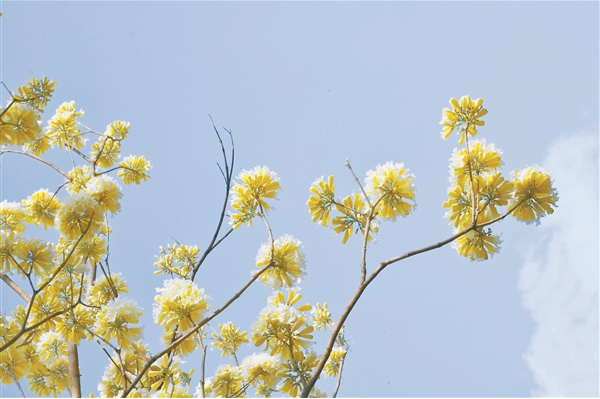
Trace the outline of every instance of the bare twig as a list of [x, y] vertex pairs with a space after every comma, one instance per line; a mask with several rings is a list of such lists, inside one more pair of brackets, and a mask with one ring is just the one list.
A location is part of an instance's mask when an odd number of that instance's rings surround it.
[[39, 161], [45, 164], [55, 170], [62, 175], [67, 179], [70, 181], [71, 179], [68, 175], [55, 165], [50, 162], [49, 162], [30, 153], [22, 151], [8, 150], [0, 150], [0, 155], [4, 153], [11, 153], [23, 155], [30, 157]]
[[332, 395], [332, 398], [336, 398], [341, 384], [341, 382], [343, 367], [347, 353], [347, 351], [342, 357], [340, 360], [340, 364], [339, 365], [337, 378], [336, 385], [334, 391]]
[[219, 168], [224, 177], [225, 183], [225, 195], [217, 227], [209, 245], [204, 253], [193, 269], [191, 276], [191, 280], [194, 281], [195, 276], [201, 266], [210, 252], [220, 244], [234, 229], [230, 229], [221, 239], [217, 240], [217, 238], [222, 227], [229, 198], [231, 186], [234, 162], [234, 143], [232, 133], [226, 129], [225, 129], [229, 134], [231, 138], [232, 153], [231, 154], [231, 164], [229, 164], [225, 150], [224, 144], [211, 116], [209, 115], [221, 147], [225, 168], [225, 174], [219, 165]]

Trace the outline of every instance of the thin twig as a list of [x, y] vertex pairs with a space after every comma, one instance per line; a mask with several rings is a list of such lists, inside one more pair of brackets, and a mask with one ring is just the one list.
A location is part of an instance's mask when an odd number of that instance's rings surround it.
[[359, 180], [355, 174], [348, 159], [347, 160], [346, 158], [345, 165], [350, 171], [359, 187], [365, 198], [370, 207], [373, 207], [368, 196]]
[[218, 236], [222, 227], [229, 198], [229, 194], [231, 189], [232, 176], [234, 163], [234, 146], [233, 137], [230, 131], [226, 130], [230, 134], [232, 150], [231, 161], [231, 165], [229, 165], [223, 142], [211, 116], [209, 115], [215, 132], [218, 138], [222, 151], [225, 168], [225, 174], [219, 165], [219, 168], [225, 180], [225, 195], [218, 223], [211, 241], [202, 256], [193, 269], [190, 280], [194, 281], [196, 274], [210, 252], [220, 244], [224, 238], [228, 236], [233, 230], [232, 229], [217, 241]]
[[59, 168], [50, 162], [49, 162], [30, 153], [22, 151], [8, 150], [0, 150], [0, 155], [4, 153], [11, 153], [23, 155], [30, 157], [39, 161], [45, 164], [55, 170], [62, 175], [67, 179], [70, 181], [71, 179], [68, 174], [64, 172]]
[[336, 386], [332, 395], [332, 398], [336, 398], [341, 384], [341, 382], [343, 367], [347, 353], [347, 351], [342, 357], [340, 360], [338, 371]]

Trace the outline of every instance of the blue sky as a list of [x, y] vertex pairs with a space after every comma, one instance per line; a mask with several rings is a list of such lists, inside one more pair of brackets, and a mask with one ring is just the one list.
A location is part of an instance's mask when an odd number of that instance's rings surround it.
[[[131, 294], [145, 310], [145, 340], [153, 351], [160, 349], [159, 331], [151, 319], [152, 300], [161, 281], [152, 267], [158, 248], [177, 241], [205, 249], [216, 224], [224, 186], [217, 164], [221, 155], [208, 114], [219, 127], [231, 128], [236, 142], [236, 173], [262, 164], [277, 172], [283, 189], [269, 218], [275, 237], [290, 233], [303, 242], [308, 265], [301, 292], [309, 303], [327, 302], [335, 320], [352, 295], [359, 280], [360, 240], [352, 239], [344, 246], [333, 233], [311, 222], [306, 205], [310, 185], [318, 176], [334, 174], [339, 196], [358, 191], [343, 162], [348, 158], [361, 181], [368, 170], [388, 161], [403, 162], [416, 177], [418, 207], [413, 216], [382, 225], [375, 244], [369, 248], [369, 268], [383, 260], [441, 240], [453, 234], [442, 209], [448, 186], [448, 162], [457, 141], [439, 139], [441, 111], [452, 97], [482, 97], [489, 112], [480, 136], [504, 151], [504, 173], [536, 163], [550, 169], [560, 194], [559, 209], [535, 228], [508, 219], [492, 229], [503, 237], [502, 251], [488, 262], [468, 262], [449, 246], [390, 266], [368, 289], [346, 323], [351, 345], [339, 396], [412, 397], [433, 396], [598, 396], [598, 69], [598, 2], [1, 2], [1, 80], [14, 89], [32, 77], [47, 76], [57, 82], [55, 95], [42, 119], [47, 121], [61, 102], [73, 100], [85, 113], [83, 123], [101, 132], [113, 120], [130, 121], [131, 130], [121, 154], [144, 154], [152, 163], [151, 179], [140, 186], [125, 186], [121, 212], [112, 220], [111, 269], [122, 273], [131, 286]], [[259, 247], [268, 235], [258, 222], [251, 228], [240, 228], [211, 255], [196, 281], [212, 297], [211, 306], [216, 309], [249, 279]], [[2, 156], [2, 200], [19, 201], [40, 188], [55, 189], [62, 181], [59, 175], [25, 159]], [[231, 321], [248, 331], [271, 292], [257, 284], [211, 325]], [[94, 393], [107, 361], [96, 343], [82, 345], [83, 394]], [[2, 285], [2, 311], [12, 311], [19, 298]], [[217, 351], [209, 352], [208, 372], [211, 376], [222, 359]], [[71, 161], [57, 149], [51, 159], [65, 166]], [[197, 369], [193, 385], [197, 384], [199, 358], [189, 357], [185, 366]], [[327, 378], [316, 385], [331, 395], [334, 382]], [[319, 353], [327, 337], [316, 334], [315, 350]], [[15, 388], [2, 386], [2, 396], [19, 395]]]

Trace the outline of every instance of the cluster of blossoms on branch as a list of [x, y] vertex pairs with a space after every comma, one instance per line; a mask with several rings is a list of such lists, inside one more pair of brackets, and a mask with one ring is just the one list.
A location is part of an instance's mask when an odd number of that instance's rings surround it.
[[[481, 99], [473, 100], [468, 96], [464, 96], [459, 100], [452, 98], [450, 102], [452, 109], [444, 108], [441, 124], [443, 125], [442, 138], [447, 139], [454, 131], [459, 137], [459, 144], [465, 144], [464, 149], [455, 149], [450, 161], [450, 178], [451, 186], [448, 190], [449, 199], [442, 205], [448, 209], [446, 216], [454, 228], [455, 233], [470, 229], [466, 234], [460, 236], [453, 244], [459, 254], [473, 260], [486, 260], [499, 250], [501, 242], [500, 237], [492, 232], [491, 228], [484, 227], [510, 214], [518, 221], [539, 224], [540, 218], [554, 212], [553, 207], [557, 206], [558, 194], [552, 183], [549, 172], [536, 165], [512, 172], [508, 180], [501, 174], [502, 152], [492, 144], [487, 144], [485, 140], [469, 140], [469, 136], [474, 137], [478, 134], [477, 127], [483, 126], [484, 122], [480, 118], [488, 113]], [[503, 217], [499, 211], [499, 207], [508, 207]]]
[[[481, 99], [450, 99], [451, 109], [443, 109], [443, 139], [457, 132], [462, 149], [455, 149], [451, 158], [449, 199], [442, 204], [455, 233], [450, 239], [382, 262], [368, 278], [366, 248], [383, 222], [405, 217], [416, 209], [415, 177], [402, 163], [386, 162], [367, 172], [362, 185], [347, 161], [360, 192], [336, 199], [333, 175], [313, 182], [307, 204], [312, 221], [333, 229], [345, 244], [354, 233], [363, 237], [361, 281], [354, 297], [335, 324], [326, 304], [302, 304], [299, 286], [307, 268], [301, 241], [288, 234], [274, 238], [267, 216], [281, 188], [277, 174], [264, 165], [242, 171], [233, 182], [233, 138], [230, 162], [216, 127], [225, 162], [226, 196], [216, 232], [204, 252], [198, 247], [178, 243], [159, 248], [154, 274], [166, 276], [161, 287], [156, 288], [152, 313], [154, 322], [162, 328], [163, 349], [153, 355], [142, 341], [142, 308], [127, 295], [130, 289], [119, 273], [110, 272], [108, 247], [111, 231], [108, 217], [119, 213], [122, 188], [109, 173], [114, 171], [125, 185], [147, 180], [151, 164], [142, 156], [130, 156], [119, 162], [121, 147], [129, 132], [129, 124], [118, 120], [108, 125], [104, 134], [88, 129], [79, 121], [83, 114], [72, 102], [61, 104], [44, 129], [39, 118], [54, 90], [54, 81], [33, 79], [17, 91], [0, 114], [0, 154], [22, 154], [47, 165], [65, 178], [54, 192], [42, 188], [20, 202], [0, 202], [0, 278], [25, 300], [11, 315], [0, 314], [0, 364], [3, 384], [17, 384], [26, 377], [30, 390], [38, 396], [58, 395], [77, 384], [77, 344], [84, 340], [96, 340], [108, 361], [97, 391], [103, 397], [191, 397], [194, 368], [184, 369], [185, 359], [195, 352], [201, 355], [199, 378], [194, 394], [198, 397], [234, 397], [283, 395], [320, 397], [326, 395], [313, 386], [321, 374], [337, 378], [336, 395], [349, 346], [344, 337], [344, 321], [370, 282], [389, 264], [452, 242], [459, 254], [473, 260], [485, 260], [499, 250], [500, 240], [488, 226], [511, 215], [521, 222], [538, 224], [541, 217], [552, 213], [559, 197], [548, 172], [537, 166], [514, 171], [508, 179], [501, 174], [502, 152], [490, 143], [475, 138], [487, 112]], [[257, 217], [263, 221], [269, 238], [258, 250], [250, 280], [223, 305], [212, 311], [209, 296], [194, 280], [208, 254], [242, 224], [250, 226]], [[239, 297], [258, 279], [272, 292], [248, 333], [229, 321], [213, 329], [209, 323]], [[84, 161], [67, 172], [41, 157], [55, 146]], [[233, 361], [219, 366], [212, 377], [206, 377], [205, 362], [209, 345]], [[54, 228], [60, 233], [56, 244], [25, 236], [27, 226]], [[331, 329], [329, 342], [321, 355], [314, 351], [313, 334]], [[238, 362], [238, 352], [242, 345], [250, 343], [260, 350]], [[230, 230], [219, 237], [228, 202], [231, 206]], [[83, 152], [88, 136], [96, 136], [89, 155]], [[11, 279], [13, 275], [29, 286], [29, 294]], [[59, 192], [64, 187], [68, 197], [60, 199]]]
[[[20, 202], [3, 201], [0, 205], [0, 277], [20, 295], [26, 304], [18, 306], [11, 316], [0, 314], [0, 334], [2, 383], [11, 384], [27, 377], [30, 391], [40, 396], [57, 395], [70, 388], [68, 348], [84, 340], [96, 339], [106, 346], [129, 347], [142, 336], [139, 322], [142, 312], [136, 302], [119, 295], [129, 292], [119, 274], [112, 274], [108, 264], [108, 244], [111, 231], [108, 218], [119, 212], [123, 189], [109, 173], [115, 171], [124, 184], [139, 183], [148, 179], [151, 165], [144, 157], [129, 156], [119, 162], [121, 145], [129, 133], [129, 122], [113, 121], [102, 134], [86, 128], [81, 122], [83, 111], [76, 109], [73, 101], [61, 104], [46, 126], [42, 127], [41, 116], [54, 91], [55, 83], [45, 77], [40, 80], [33, 78], [24, 86], [18, 88], [0, 114], [0, 154], [20, 154], [45, 164], [61, 175], [65, 181], [55, 190], [39, 189]], [[66, 172], [41, 156], [55, 146], [69, 152], [74, 167]], [[54, 243], [26, 235], [28, 226], [56, 229], [59, 238]], [[83, 151], [88, 137], [96, 137], [88, 155]], [[14, 281], [15, 277], [29, 286], [28, 293]], [[83, 164], [77, 165], [75, 159], [81, 160]]]

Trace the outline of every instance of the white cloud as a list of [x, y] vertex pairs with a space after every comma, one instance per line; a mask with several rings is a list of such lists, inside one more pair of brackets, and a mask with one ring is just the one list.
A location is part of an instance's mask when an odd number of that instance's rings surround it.
[[522, 291], [522, 303], [530, 312], [537, 325], [525, 358], [539, 387], [532, 395], [539, 396], [599, 396], [599, 214], [598, 129], [592, 132], [562, 138], [553, 143], [545, 160], [543, 167], [551, 171], [560, 199], [555, 213], [543, 219], [541, 227], [547, 237], [533, 245], [520, 272], [519, 287]]

